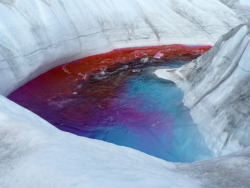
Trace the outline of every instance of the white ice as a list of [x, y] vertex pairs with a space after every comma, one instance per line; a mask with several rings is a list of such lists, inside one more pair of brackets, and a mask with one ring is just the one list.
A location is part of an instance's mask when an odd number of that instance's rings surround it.
[[[219, 36], [245, 21], [247, 14], [241, 14], [239, 10], [247, 1], [237, 1], [237, 5], [226, 1], [212, 0], [208, 1], [200, 0], [97, 0], [32, 0], [0, 0], [0, 125], [0, 187], [6, 188], [25, 187], [139, 187], [147, 188], [186, 187], [199, 187], [250, 187], [249, 177], [250, 171], [250, 148], [245, 149], [233, 154], [205, 161], [188, 164], [179, 164], [167, 162], [153, 157], [132, 149], [96, 140], [80, 137], [60, 131], [38, 116], [3, 97], [43, 72], [57, 65], [90, 55], [109, 51], [116, 48], [168, 44], [176, 43], [193, 45], [214, 44]], [[217, 57], [216, 52], [220, 50], [216, 48], [210, 58]], [[231, 39], [237, 43], [240, 37]], [[206, 62], [206, 55], [200, 62]], [[247, 53], [242, 59], [248, 59]], [[244, 62], [238, 66], [245, 67]], [[235, 52], [235, 56], [242, 55]], [[243, 49], [239, 48], [237, 52]]]
[[250, 75], [250, 65], [249, 61], [250, 57], [250, 34], [249, 24], [242, 25], [234, 29], [222, 37], [209, 52], [199, 58], [180, 68], [172, 70], [166, 69], [157, 70], [155, 74], [162, 78], [174, 81], [178, 86], [182, 88], [185, 94], [184, 99], [185, 105], [191, 108], [191, 114], [194, 120], [199, 126], [200, 132], [202, 132], [209, 148], [214, 151], [215, 155], [227, 154], [238, 150], [245, 147], [250, 146], [250, 129], [249, 125], [250, 119], [250, 110], [248, 105], [250, 101], [250, 87], [249, 83]]

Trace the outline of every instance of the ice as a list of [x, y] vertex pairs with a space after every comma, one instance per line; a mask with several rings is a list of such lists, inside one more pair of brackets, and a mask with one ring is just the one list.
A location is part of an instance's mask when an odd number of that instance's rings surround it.
[[243, 22], [238, 15], [231, 9], [218, 0], [206, 1], [170, 0], [120, 0], [114, 1], [108, 0], [104, 1], [76, 0], [73, 3], [71, 0], [49, 1], [36, 0], [32, 1], [24, 0], [17, 0], [10, 3], [5, 3], [8, 1], [0, 1], [0, 13], [1, 17], [0, 28], [0, 69], [9, 71], [1, 71], [0, 90], [0, 94], [6, 95], [33, 78], [55, 66], [91, 55], [110, 51], [114, 49], [128, 47], [160, 45], [172, 44], [205, 45], [214, 44], [220, 35], [225, 33], [232, 28]]
[[[101, 141], [80, 137], [64, 132], [60, 131], [29, 111], [23, 108], [3, 97], [0, 97], [0, 119], [1, 125], [0, 136], [0, 183], [1, 187], [10, 188], [19, 187], [101, 187], [165, 187], [181, 187], [185, 185], [192, 187], [199, 187], [199, 182], [192, 180], [187, 176], [176, 172], [176, 165], [153, 157], [132, 149], [115, 145]], [[176, 181], [177, 177], [180, 180]]]
[[[0, 125], [0, 187], [137, 187], [226, 187], [250, 187], [249, 177], [250, 171], [250, 149], [247, 148], [236, 153], [219, 158], [188, 164], [180, 164], [170, 163], [131, 149], [95, 140], [80, 137], [59, 131], [51, 125], [34, 114], [10, 101], [4, 97], [28, 81], [55, 66], [94, 54], [106, 52], [116, 48], [170, 44], [176, 43], [193, 45], [214, 44], [220, 36], [239, 24], [246, 21], [249, 14], [248, 1], [241, 1], [215, 0], [211, 1], [195, 0], [97, 0], [32, 0], [0, 0], [0, 95]], [[207, 95], [206, 100], [199, 101], [192, 110], [192, 115], [205, 132], [208, 145], [218, 153], [223, 150], [227, 153], [240, 147], [249, 145], [249, 119], [243, 119], [249, 116], [249, 98], [244, 98], [245, 94], [249, 94], [249, 78], [247, 62], [249, 51], [248, 43], [249, 33], [245, 36], [239, 48], [235, 44], [241, 37], [237, 31], [249, 31], [249, 25], [244, 25], [235, 29], [220, 40], [212, 51], [198, 60], [201, 69], [207, 70], [206, 78], [210, 77], [214, 73], [210, 69], [215, 68], [220, 69], [220, 62], [239, 63], [232, 74], [219, 87], [214, 89]], [[194, 86], [186, 84], [186, 103], [194, 105], [203, 90], [194, 89], [200, 85], [198, 79], [196, 84], [192, 81]], [[183, 70], [178, 73], [189, 81], [200, 78], [189, 76], [189, 70]], [[215, 100], [219, 105], [216, 113], [208, 114], [208, 108], [212, 112], [214, 108], [213, 100], [222, 95], [224, 100]], [[227, 61], [219, 53], [224, 50], [231, 55]], [[201, 89], [211, 89], [212, 83], [202, 83]], [[236, 122], [237, 128], [231, 126], [229, 119], [224, 117], [232, 117], [231, 122]], [[225, 89], [229, 86], [231, 93], [227, 94]], [[189, 64], [191, 69], [198, 68], [193, 64]], [[235, 62], [231, 61], [234, 57], [230, 57], [235, 55]], [[222, 40], [228, 38], [227, 43]], [[219, 60], [210, 64], [215, 59]]]
[[245, 147], [250, 146], [249, 124], [250, 120], [249, 113], [250, 113], [248, 104], [250, 99], [249, 95], [250, 91], [250, 87], [249, 82], [250, 76], [249, 72], [250, 68], [249, 60], [250, 48], [249, 23], [247, 24], [239, 26], [220, 38], [220, 39], [210, 51], [199, 58], [179, 69], [175, 70], [168, 70], [164, 69], [156, 71], [155, 74], [162, 78], [169, 79], [177, 83], [185, 92], [184, 101], [185, 105], [191, 108], [191, 114], [194, 120], [199, 125], [200, 130], [203, 134], [209, 148], [212, 149], [217, 156], [227, 154]]

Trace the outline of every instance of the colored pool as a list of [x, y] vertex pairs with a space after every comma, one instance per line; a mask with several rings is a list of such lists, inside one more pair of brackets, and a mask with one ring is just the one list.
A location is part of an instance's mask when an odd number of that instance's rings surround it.
[[[62, 130], [86, 137], [102, 140], [123, 146], [127, 146], [165, 160], [177, 162], [191, 162], [212, 157], [212, 156], [192, 119], [191, 120], [189, 109], [184, 106], [182, 102], [183, 94], [179, 88], [172, 82], [157, 78], [153, 73], [155, 69], [163, 66], [176, 67], [183, 65], [191, 59], [195, 58], [197, 55], [181, 57], [165, 58], [166, 54], [157, 51], [153, 56], [143, 55], [137, 58], [132, 58], [126, 62], [121, 62], [101, 68], [97, 71], [89, 71], [81, 72], [75, 68], [77, 74], [73, 74], [74, 65], [70, 68], [65, 65], [59, 67], [40, 76], [14, 92], [8, 97], [12, 100], [32, 111]], [[97, 61], [111, 61], [107, 59], [100, 59]], [[127, 61], [126, 57], [123, 61]]]

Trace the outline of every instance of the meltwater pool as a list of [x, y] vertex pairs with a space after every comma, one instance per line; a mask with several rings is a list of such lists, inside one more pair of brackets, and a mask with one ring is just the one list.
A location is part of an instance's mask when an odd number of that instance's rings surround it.
[[[62, 77], [57, 71], [57, 74], [48, 72], [33, 80], [9, 95], [10, 99], [30, 110], [37, 114], [61, 130], [89, 138], [97, 139], [138, 150], [148, 154], [168, 161], [179, 162], [191, 162], [204, 159], [211, 158], [212, 154], [207, 147], [203, 139], [198, 130], [197, 126], [192, 120], [189, 109], [183, 105], [182, 101], [183, 95], [182, 91], [173, 83], [156, 77], [153, 73], [157, 68], [164, 67], [178, 67], [188, 62], [188, 60], [178, 60], [178, 58], [164, 60], [157, 57], [144, 57], [138, 59], [106, 67], [100, 71], [81, 75], [84, 79], [74, 82], [73, 77]], [[61, 71], [65, 73], [70, 72], [65, 66], [61, 66]]]

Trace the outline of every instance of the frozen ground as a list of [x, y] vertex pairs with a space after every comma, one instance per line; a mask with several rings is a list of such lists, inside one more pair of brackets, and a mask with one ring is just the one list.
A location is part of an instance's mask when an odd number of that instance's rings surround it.
[[[250, 149], [246, 148], [234, 154], [205, 161], [188, 164], [179, 164], [171, 163], [155, 158], [134, 150], [95, 140], [79, 137], [59, 131], [51, 125], [34, 114], [3, 97], [18, 87], [39, 74], [59, 64], [89, 55], [109, 51], [115, 48], [166, 44], [177, 43], [194, 45], [203, 44], [214, 44], [220, 35], [243, 22], [246, 14], [239, 14], [236, 5], [223, 1], [226, 5], [217, 0], [208, 1], [198, 0], [185, 0], [181, 1], [173, 0], [101, 0], [97, 1], [93, 0], [59, 0], [55, 1], [41, 0], [30, 1], [26, 0], [0, 0], [0, 93], [4, 96], [0, 96], [0, 187], [8, 188], [19, 187], [162, 187], [226, 187], [250, 187]], [[243, 83], [247, 78], [249, 53], [243, 53], [249, 51], [249, 34], [245, 34], [250, 26], [246, 25], [237, 28], [227, 36], [228, 40], [223, 43], [222, 38], [212, 51], [198, 60], [202, 65], [201, 70], [214, 66], [218, 76], [205, 90], [197, 90], [203, 83], [195, 85], [192, 91], [188, 86], [186, 91], [203, 97], [206, 92], [216, 95], [211, 95], [211, 99], [219, 99], [223, 93], [226, 97], [225, 87], [221, 87], [222, 92], [210, 92], [220, 81], [233, 70], [240, 73], [230, 75], [241, 83], [242, 94], [247, 93], [250, 87]], [[190, 102], [186, 97], [187, 105], [198, 107], [202, 100], [190, 98]], [[227, 68], [227, 61], [217, 61], [213, 58], [223, 59], [229, 52], [233, 63]], [[245, 107], [243, 111], [238, 114], [250, 116], [245, 101], [241, 105]], [[227, 139], [228, 143], [239, 137], [237, 131]], [[223, 137], [210, 137], [220, 139], [225, 139], [223, 127], [217, 135]], [[225, 62], [226, 70], [225, 74], [219, 67], [221, 62]], [[210, 71], [207, 77], [208, 81], [214, 76], [214, 72]], [[227, 98], [222, 99], [220, 104], [225, 108]], [[240, 45], [227, 48], [223, 48], [231, 43]], [[191, 73], [188, 78], [190, 82], [196, 78]], [[215, 129], [211, 128], [205, 132], [213, 134]], [[230, 87], [231, 91], [241, 97], [234, 89], [234, 87]], [[206, 66], [209, 59], [213, 62], [211, 66]], [[248, 137], [241, 142], [248, 144]], [[227, 86], [238, 83], [225, 80], [230, 82]], [[238, 64], [235, 59], [242, 59]], [[240, 1], [237, 3], [247, 3], [247, 1]], [[222, 50], [221, 56], [216, 54]], [[232, 111], [227, 112], [235, 112], [232, 104]], [[246, 128], [241, 130], [246, 133]], [[211, 138], [211, 144], [215, 141]], [[219, 112], [226, 112], [220, 109]], [[203, 105], [210, 108], [207, 104]]]

